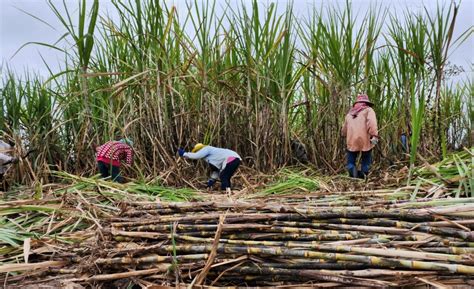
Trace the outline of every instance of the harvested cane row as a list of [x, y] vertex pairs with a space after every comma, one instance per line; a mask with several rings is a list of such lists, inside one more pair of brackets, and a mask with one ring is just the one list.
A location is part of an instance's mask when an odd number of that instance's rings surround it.
[[[455, 287], [472, 286], [474, 262], [474, 243], [472, 230], [474, 226], [474, 193], [470, 160], [455, 158], [458, 169], [463, 168], [457, 176], [446, 177], [442, 170], [451, 170], [453, 161], [438, 166], [426, 165], [425, 175], [401, 187], [396, 173], [391, 176], [398, 180], [385, 183], [382, 189], [369, 181], [352, 186], [354, 181], [341, 179], [285, 173], [277, 182], [269, 184], [263, 192], [250, 187], [232, 195], [232, 199], [214, 192], [191, 194], [186, 191], [147, 185], [116, 185], [98, 180], [67, 176], [74, 183], [61, 189], [49, 188], [50, 192], [40, 199], [0, 201], [0, 284], [36, 288], [38, 284], [75, 288], [80, 286], [106, 288], [147, 288], [203, 286], [308, 286], [331, 287], [339, 286], [386, 287]], [[177, 195], [200, 202], [167, 203], [162, 200], [174, 201]], [[427, 179], [430, 173], [435, 178]]]
[[54, 271], [63, 283], [80, 283], [111, 287], [120, 286], [120, 279], [134, 280], [135, 284], [155, 285], [271, 286], [297, 284], [303, 286], [355, 286], [388, 287], [404, 286], [409, 287], [428, 284], [439, 286], [473, 285], [474, 262], [474, 204], [471, 198], [464, 199], [464, 204], [452, 204], [433, 206], [421, 206], [422, 202], [404, 203], [406, 208], [400, 208], [400, 202], [384, 201], [380, 198], [378, 206], [371, 208], [362, 208], [356, 205], [322, 207], [320, 200], [327, 196], [313, 197], [307, 196], [306, 201], [296, 205], [293, 199], [290, 204], [235, 201], [180, 203], [129, 203], [118, 216], [109, 218], [97, 235], [98, 242], [84, 245], [56, 258], [68, 262], [55, 271], [48, 270], [49, 277]]

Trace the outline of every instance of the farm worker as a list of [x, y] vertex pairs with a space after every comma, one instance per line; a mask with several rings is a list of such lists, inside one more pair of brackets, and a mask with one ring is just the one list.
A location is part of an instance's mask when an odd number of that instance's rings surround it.
[[127, 138], [123, 138], [118, 141], [109, 141], [102, 145], [96, 148], [97, 153], [96, 158], [98, 166], [99, 171], [103, 179], [104, 178], [111, 177], [112, 180], [116, 182], [122, 182], [123, 180], [120, 174], [120, 170], [121, 162], [125, 161], [127, 165], [131, 165], [133, 160], [133, 141]]
[[[10, 154], [13, 150], [15, 143], [9, 141], [9, 143], [3, 142], [5, 141], [0, 140], [0, 183], [3, 183], [4, 174], [5, 174], [7, 170], [9, 165], [18, 162], [18, 158], [14, 157], [13, 158]], [[5, 189], [3, 185], [2, 185], [1, 189]]]
[[205, 145], [201, 143], [197, 143], [194, 147], [191, 152], [185, 152], [184, 148], [179, 148], [178, 151], [179, 156], [191, 159], [204, 159], [209, 165], [211, 169], [211, 174], [207, 184], [207, 188], [212, 188], [218, 178], [221, 180], [221, 189], [230, 193], [231, 189], [231, 179], [241, 162], [241, 157], [236, 152], [229, 149], [221, 148]]
[[[376, 115], [373, 109], [371, 108], [373, 105], [366, 94], [360, 94], [346, 116], [342, 130], [342, 135], [346, 137], [347, 157], [347, 168], [350, 177], [364, 178], [368, 175], [370, 166], [372, 161], [371, 156], [371, 151], [378, 142], [378, 133]], [[357, 171], [356, 160], [360, 153], [362, 154], [361, 159], [361, 171]]]
[[412, 134], [410, 125], [408, 125], [408, 127], [407, 132], [404, 131], [401, 133], [400, 140], [402, 147], [403, 152], [405, 153], [409, 153], [409, 140]]
[[408, 140], [407, 136], [405, 132], [404, 131], [401, 135], [400, 142], [401, 140], [402, 148], [403, 152], [407, 153], [408, 151]]

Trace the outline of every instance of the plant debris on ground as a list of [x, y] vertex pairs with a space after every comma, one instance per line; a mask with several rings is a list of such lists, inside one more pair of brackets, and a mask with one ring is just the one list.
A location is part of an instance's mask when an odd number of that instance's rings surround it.
[[[0, 205], [1, 235], [0, 240], [2, 284], [35, 288], [38, 284], [71, 288], [78, 286], [105, 288], [164, 288], [155, 286], [185, 287], [228, 286], [319, 286], [404, 287], [427, 286], [440, 287], [473, 286], [474, 266], [474, 204], [472, 177], [473, 149], [451, 155], [448, 160], [419, 167], [410, 181], [403, 186], [395, 186], [387, 179], [384, 184], [346, 179], [320, 177], [308, 171], [284, 170], [264, 187], [245, 194], [237, 192], [230, 196], [217, 192], [203, 192], [186, 189], [172, 189], [150, 184], [119, 184], [60, 173], [69, 185], [59, 184], [32, 189], [29, 194], [37, 199], [19, 199], [6, 194]], [[352, 182], [352, 190], [337, 190], [336, 183]], [[407, 176], [403, 169], [398, 172]]]

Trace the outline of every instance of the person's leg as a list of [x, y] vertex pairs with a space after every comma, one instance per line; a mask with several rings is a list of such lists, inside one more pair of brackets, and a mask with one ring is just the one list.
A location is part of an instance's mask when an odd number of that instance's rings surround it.
[[233, 175], [239, 166], [241, 161], [237, 158], [232, 161], [233, 162], [228, 163], [224, 169], [220, 174], [221, 184], [221, 189], [224, 190], [228, 188], [231, 188], [231, 182], [230, 180]]
[[100, 161], [97, 163], [98, 167], [98, 168], [102, 178], [106, 178], [110, 176], [109, 170], [109, 166], [106, 164]]
[[123, 181], [123, 179], [120, 174], [120, 167], [118, 166], [111, 166], [111, 172], [112, 180], [115, 182], [122, 183]]
[[357, 173], [356, 160], [359, 153], [360, 152], [352, 152], [348, 150], [347, 151], [347, 169], [349, 173], [349, 176], [354, 178], [357, 177]]
[[6, 192], [6, 184], [4, 182], [4, 174], [2, 173], [0, 173], [0, 191], [5, 192]]
[[362, 177], [366, 177], [368, 175], [372, 160], [371, 155], [371, 150], [364, 152], [362, 152], [361, 163], [361, 167], [362, 173], [365, 175]]

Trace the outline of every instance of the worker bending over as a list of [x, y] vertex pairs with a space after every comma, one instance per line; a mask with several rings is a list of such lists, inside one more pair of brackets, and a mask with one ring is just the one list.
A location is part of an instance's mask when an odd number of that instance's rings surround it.
[[221, 184], [221, 189], [230, 193], [231, 189], [231, 179], [241, 162], [241, 157], [236, 152], [229, 149], [220, 148], [202, 144], [203, 143], [199, 143], [194, 146], [191, 152], [185, 152], [184, 148], [179, 148], [178, 152], [179, 156], [191, 159], [204, 159], [209, 165], [211, 169], [211, 176], [207, 183], [208, 188], [211, 188], [219, 177]]
[[96, 148], [96, 159], [98, 166], [99, 171], [103, 179], [104, 178], [111, 177], [112, 181], [118, 182], [120, 183], [124, 181], [120, 174], [120, 170], [121, 162], [125, 161], [126, 164], [131, 165], [133, 161], [133, 148], [132, 150], [133, 142], [129, 139], [121, 139], [118, 141], [109, 141], [102, 145]]

